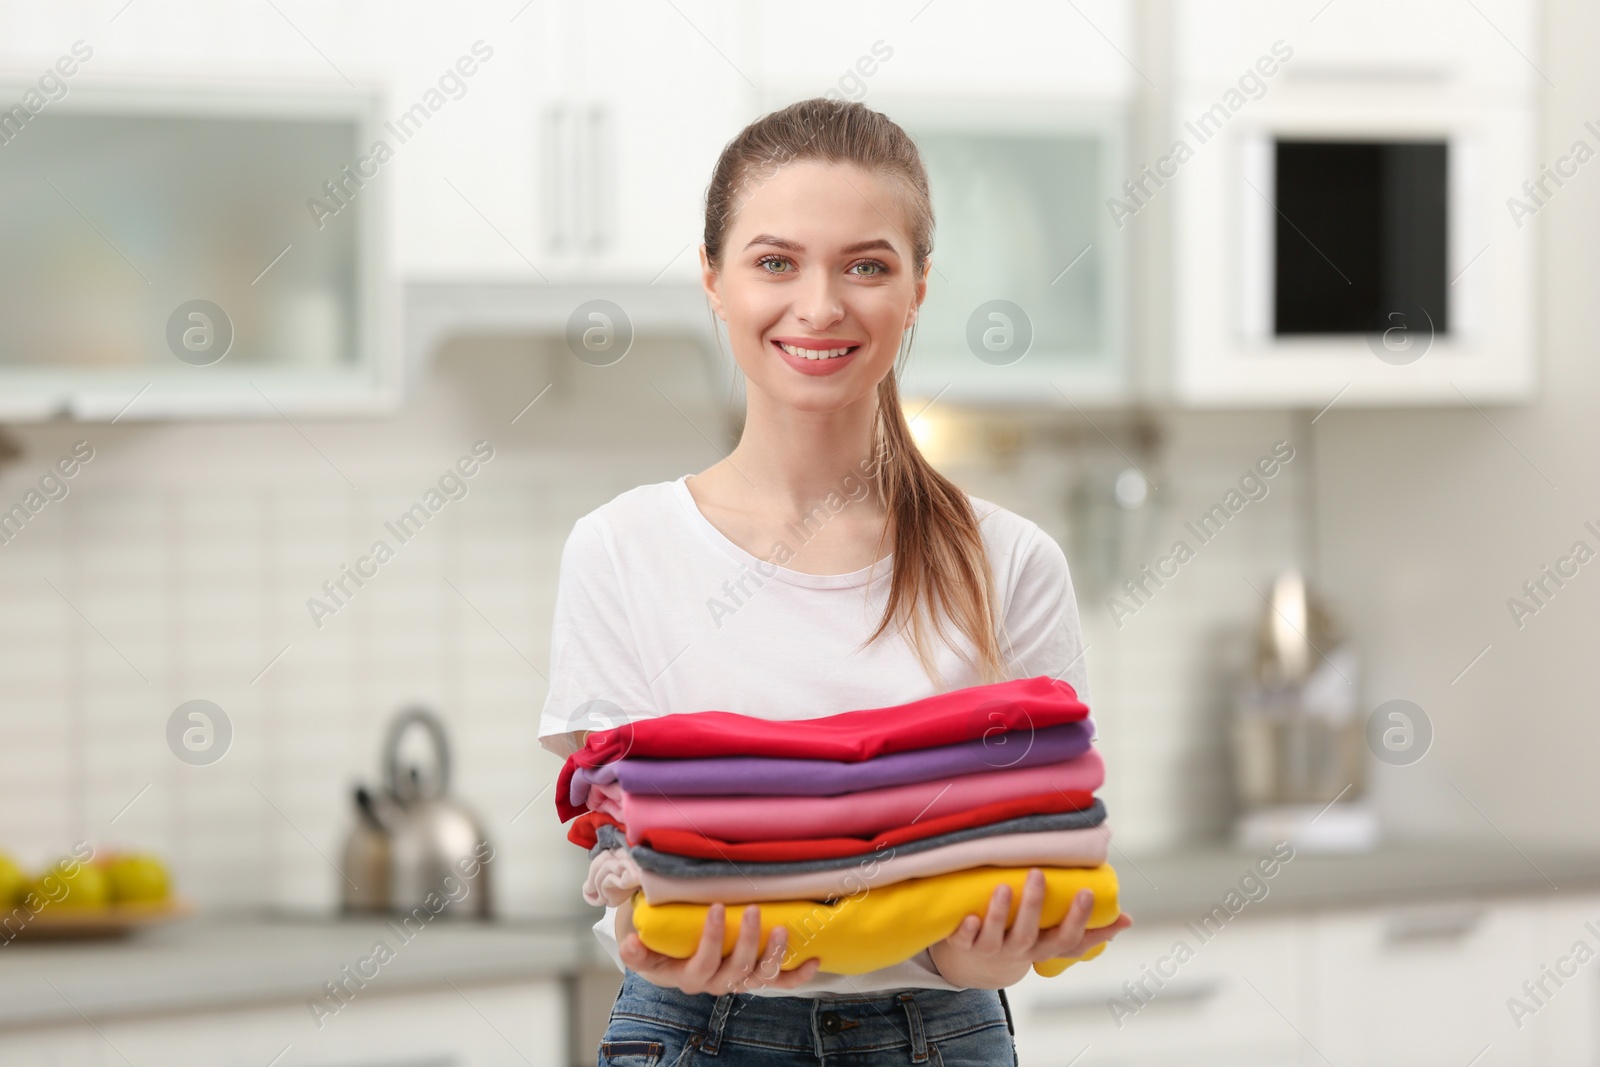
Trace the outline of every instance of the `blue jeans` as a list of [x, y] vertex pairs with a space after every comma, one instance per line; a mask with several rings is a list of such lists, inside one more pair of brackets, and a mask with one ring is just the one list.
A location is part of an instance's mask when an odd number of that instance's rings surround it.
[[818, 997], [690, 994], [654, 984], [628, 970], [598, 1051], [598, 1067], [815, 1067], [870, 1067], [881, 1064], [926, 1064], [930, 1067], [1017, 1067], [1010, 1011], [1001, 991], [974, 989], [956, 991], [921, 989], [887, 990], [854, 995], [827, 994]]

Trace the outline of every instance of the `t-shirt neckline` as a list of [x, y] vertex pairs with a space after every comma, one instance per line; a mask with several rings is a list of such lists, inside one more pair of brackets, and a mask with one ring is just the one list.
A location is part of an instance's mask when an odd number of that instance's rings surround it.
[[669, 484], [674, 495], [684, 508], [691, 523], [715, 546], [731, 558], [746, 566], [762, 578], [774, 578], [796, 586], [823, 589], [854, 588], [891, 577], [893, 553], [864, 568], [844, 574], [820, 575], [793, 570], [755, 556], [730, 540], [701, 512], [687, 484], [687, 473]]

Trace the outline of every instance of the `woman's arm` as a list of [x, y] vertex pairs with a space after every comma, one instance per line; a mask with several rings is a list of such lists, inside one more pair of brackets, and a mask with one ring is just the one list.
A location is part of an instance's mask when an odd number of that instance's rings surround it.
[[[563, 549], [553, 624], [549, 691], [539, 726], [540, 745], [564, 758], [581, 747], [590, 730], [606, 728], [658, 713], [631, 622], [632, 605], [618, 580], [606, 526], [592, 514], [577, 521]], [[779, 970], [786, 944], [785, 934], [774, 934], [758, 960], [759, 925], [741, 933], [732, 954], [722, 959], [723, 923], [720, 907], [707, 923], [699, 950], [689, 960], [678, 960], [647, 949], [633, 929], [631, 897], [618, 906], [612, 930], [596, 927], [602, 943], [613, 933], [622, 965], [656, 984], [697, 992], [729, 992], [760, 987], [791, 988], [809, 979], [821, 964], [814, 959], [787, 973]], [[746, 923], [760, 919], [754, 908], [747, 910]]]
[[[1132, 918], [1124, 914], [1106, 928], [1086, 930], [1093, 899], [1086, 891], [1077, 898], [1060, 924], [1042, 931], [1038, 925], [1046, 888], [1042, 875], [1031, 873], [1024, 887], [1016, 921], [1007, 929], [1012, 890], [1006, 885], [997, 886], [984, 916], [968, 915], [954, 934], [929, 949], [938, 972], [957, 986], [999, 989], [1019, 981], [1035, 961], [1080, 955], [1132, 925]], [[1064, 680], [1089, 704], [1085, 651], [1077, 603], [1065, 554], [1055, 540], [1037, 526], [1031, 526], [1029, 539], [1014, 555], [1000, 643], [1012, 677], [1047, 676]]]
[[541, 746], [564, 758], [575, 751], [589, 731], [615, 726], [657, 713], [649, 672], [642, 660], [631, 619], [636, 610], [619, 581], [610, 546], [610, 535], [604, 521], [591, 513], [576, 522], [562, 550], [552, 624], [548, 691], [540, 717], [538, 733]]
[[1009, 583], [1011, 593], [1005, 604], [1000, 644], [1013, 678], [1044, 676], [1065, 680], [1092, 709], [1080, 616], [1067, 559], [1059, 544], [1042, 529], [1033, 524], [1029, 540], [1017, 550]]

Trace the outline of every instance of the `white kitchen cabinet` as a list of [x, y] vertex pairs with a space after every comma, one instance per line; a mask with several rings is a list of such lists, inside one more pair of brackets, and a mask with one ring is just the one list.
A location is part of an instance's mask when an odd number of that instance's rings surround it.
[[[390, 27], [391, 42], [384, 60], [390, 92], [389, 116], [397, 127], [409, 113], [427, 118], [389, 137], [396, 142], [389, 221], [395, 240], [396, 270], [405, 280], [541, 282], [551, 268], [541, 247], [542, 221], [538, 205], [541, 168], [538, 115], [559, 93], [556, 64], [562, 53], [549, 4], [539, 3], [465, 18], [463, 9], [413, 4], [402, 19], [388, 5], [365, 8], [358, 25]], [[436, 112], [413, 112], [416, 106], [443, 100]]]
[[[391, 54], [396, 114], [412, 104], [480, 40], [489, 52], [459, 100], [452, 99], [397, 156], [394, 228], [399, 271], [409, 280], [437, 283], [536, 283], [685, 281], [697, 277], [705, 188], [722, 145], [752, 116], [753, 91], [742, 70], [743, 9], [725, 0], [662, 5], [564, 0], [513, 7], [495, 18], [443, 18], [436, 7], [419, 8], [396, 39]], [[387, 9], [367, 14], [367, 21], [389, 21]]]
[[[1437, 0], [1399, 6], [1368, 0], [1311, 8], [1246, 0], [1207, 0], [1173, 7], [1169, 148], [1139, 167], [1141, 188], [1124, 198], [1123, 225], [1130, 229], [1170, 217], [1174, 285], [1170, 395], [1180, 403], [1199, 407], [1448, 404], [1527, 401], [1537, 388], [1536, 264], [1538, 223], [1508, 208], [1527, 180], [1539, 178], [1536, 5], [1523, 0], [1460, 6]], [[1340, 193], [1312, 190], [1304, 177], [1280, 186], [1282, 144], [1306, 143], [1384, 152], [1394, 145], [1442, 145], [1442, 174], [1404, 195], [1387, 169], [1373, 210], [1355, 210]], [[1331, 307], [1365, 302], [1339, 323], [1306, 326], [1287, 311], [1284, 297], [1302, 290]], [[1305, 259], [1319, 276], [1311, 281], [1296, 259]], [[1409, 194], [1421, 207], [1397, 208]]]
[[[1196, 935], [1195, 920], [1142, 923], [1117, 938], [1104, 955], [1048, 980], [1031, 973], [1009, 991], [1022, 1067], [1060, 1067], [1088, 1049], [1084, 1063], [1153, 1066], [1177, 1062], [1220, 1065], [1353, 1064], [1389, 1067], [1434, 1063], [1496, 1067], [1591, 1064], [1600, 1059], [1600, 898], [1550, 896], [1497, 899], [1426, 900], [1404, 905], [1253, 915], [1247, 908], [1207, 941]], [[1143, 983], [1147, 1002], [1140, 1006], [1123, 983]], [[1523, 983], [1544, 983], [1538, 1001], [1531, 1000]], [[1510, 1011], [1513, 997], [1535, 1008], [1531, 1014]], [[1193, 955], [1185, 963], [1176, 948], [1181, 941]]]
[[[1075, 966], [1058, 976], [1046, 979], [1032, 973], [1008, 991], [1015, 1019], [1017, 1048], [1022, 1067], [1059, 1067], [1091, 1048], [1084, 1062], [1122, 1067], [1176, 1063], [1238, 1067], [1264, 1067], [1303, 1062], [1304, 1041], [1295, 1031], [1304, 1029], [1312, 1012], [1303, 978], [1307, 949], [1303, 927], [1294, 917], [1252, 916], [1245, 911], [1203, 940], [1185, 923], [1164, 923], [1134, 928], [1118, 937], [1101, 957]], [[1124, 983], [1142, 983], [1146, 993], [1136, 1000]]]
[[899, 388], [905, 397], [960, 402], [1054, 406], [1115, 403], [1127, 400], [1131, 382], [1124, 338], [1124, 249], [1103, 206], [1124, 166], [1123, 112], [1115, 107], [1014, 102], [1003, 105], [909, 98], [885, 101], [887, 109], [917, 139], [929, 177], [935, 215], [934, 247], [928, 289]]
[[545, 155], [541, 191], [546, 247], [562, 275], [649, 282], [698, 279], [697, 248], [703, 238], [705, 192], [722, 147], [754, 116], [755, 92], [745, 40], [747, 5], [728, 0], [700, 0], [671, 4], [639, 4], [621, 0], [562, 3], [555, 13], [566, 48], [561, 59], [563, 97], [540, 117], [542, 142], [553, 146]]
[[1594, 1064], [1600, 1061], [1600, 896], [1563, 894], [1548, 901], [1539, 911], [1532, 941], [1532, 951], [1527, 973], [1503, 974], [1498, 1019], [1509, 1043], [1527, 1048], [1526, 1062], [1541, 1064]]
[[[698, 277], [697, 247], [703, 238], [705, 192], [721, 149], [752, 117], [804, 97], [829, 94], [854, 100], [875, 92], [952, 94], [976, 88], [997, 104], [1045, 99], [1099, 103], [1122, 101], [1136, 73], [1126, 58], [1133, 24], [1126, 0], [1098, 0], [1073, 9], [1044, 3], [1017, 3], [977, 12], [958, 7], [921, 17], [888, 18], [858, 5], [841, 5], [830, 13], [778, 4], [704, 0], [668, 5], [568, 1], [532, 5], [485, 38], [497, 51], [471, 92], [400, 167], [395, 218], [400, 269], [413, 279], [432, 281], [691, 281]], [[402, 83], [417, 92], [440, 61], [438, 33], [419, 17], [400, 41], [408, 62]]]
[[1466, 901], [1322, 914], [1312, 919], [1315, 964], [1316, 1044], [1329, 1062], [1400, 1066], [1428, 1062], [1473, 1063], [1479, 1067], [1505, 1067], [1550, 1062], [1535, 1059], [1528, 1044], [1517, 1040], [1504, 1001], [1534, 965], [1533, 941], [1541, 905], [1535, 901]]
[[69, 7], [42, 9], [7, 32], [9, 70], [57, 72], [62, 91], [29, 104], [24, 77], [4, 87], [27, 108], [8, 136], [0, 194], [32, 207], [3, 217], [0, 312], [9, 327], [0, 352], [0, 418], [23, 421], [64, 415], [89, 420], [372, 413], [392, 408], [401, 386], [389, 252], [385, 164], [363, 160], [381, 134], [386, 104], [382, 32], [359, 51], [344, 47], [336, 24], [314, 11], [232, 10], [190, 2], [85, 16]]
[[1517, 50], [1533, 57], [1539, 34], [1537, 0], [1475, 0], [1471, 5], [1448, 0], [1410, 0], [1402, 5], [1385, 0], [1341, 0], [1286, 4], [1272, 0], [1192, 0], [1173, 7], [1174, 73], [1178, 81], [1191, 88], [1220, 89], [1232, 82], [1278, 39], [1290, 45], [1295, 53], [1290, 77], [1349, 78], [1363, 75], [1464, 82], [1522, 93], [1531, 70]]
[[879, 93], [955, 95], [993, 100], [1060, 99], [1106, 102], [1124, 101], [1140, 78], [1133, 0], [1082, 0], [1069, 4], [1040, 0], [1003, 0], [986, 4], [912, 5], [893, 8], [831, 0], [800, 6], [762, 0], [748, 5], [758, 60], [750, 76], [761, 86], [763, 103], [771, 108], [810, 96], [828, 95], [859, 100], [882, 110]]
[[0, 319], [8, 324], [0, 350], [0, 419], [33, 420], [64, 414], [89, 420], [236, 415], [270, 418], [302, 412], [341, 413], [379, 411], [399, 398], [398, 350], [391, 323], [396, 292], [388, 282], [379, 190], [353, 186], [314, 224], [305, 207], [355, 161], [380, 124], [374, 98], [366, 94], [213, 82], [204, 85], [82, 83], [12, 138], [0, 178], [0, 198], [32, 207], [0, 217]]
[[201, 1014], [102, 1020], [94, 1024], [0, 1034], [0, 1061], [11, 1067], [94, 1067], [123, 1062], [141, 1067], [258, 1067], [270, 1063], [285, 1067], [566, 1067], [566, 1016], [559, 980], [516, 985], [464, 985], [435, 992], [388, 995], [363, 989], [339, 1013], [317, 1020], [303, 1002]]
[[25, 1032], [0, 1034], [0, 1059], [10, 1067], [97, 1067], [115, 1060], [115, 1052], [106, 1047], [104, 1040], [88, 1026], [50, 1027]]
[[1128, 401], [1133, 378], [1126, 354], [1124, 313], [1126, 244], [1115, 232], [1104, 204], [1125, 176], [1125, 133], [1129, 104], [1139, 77], [1132, 2], [1106, 0], [1072, 5], [1026, 2], [916, 9], [890, 16], [883, 8], [837, 3], [801, 8], [767, 3], [750, 5], [763, 112], [812, 95], [862, 101], [902, 125], [918, 142], [929, 176], [936, 218], [933, 268], [914, 343], [899, 382], [908, 399], [1004, 406], [1106, 405]]

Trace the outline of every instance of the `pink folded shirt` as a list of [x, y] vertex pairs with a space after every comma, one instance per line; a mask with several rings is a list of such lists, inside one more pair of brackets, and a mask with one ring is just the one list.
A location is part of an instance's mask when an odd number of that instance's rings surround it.
[[588, 874], [582, 890], [583, 899], [592, 906], [621, 906], [640, 886], [642, 872], [625, 849], [617, 848], [598, 852], [592, 857]]
[[925, 818], [951, 814], [1000, 801], [1063, 790], [1097, 791], [1104, 781], [1104, 763], [1097, 750], [1091, 749], [1082, 755], [1060, 763], [1006, 769], [835, 796], [668, 796], [631, 794], [615, 783], [593, 783], [589, 792], [588, 805], [623, 822], [629, 844], [638, 844], [645, 830], [678, 829], [736, 842], [872, 835]]

